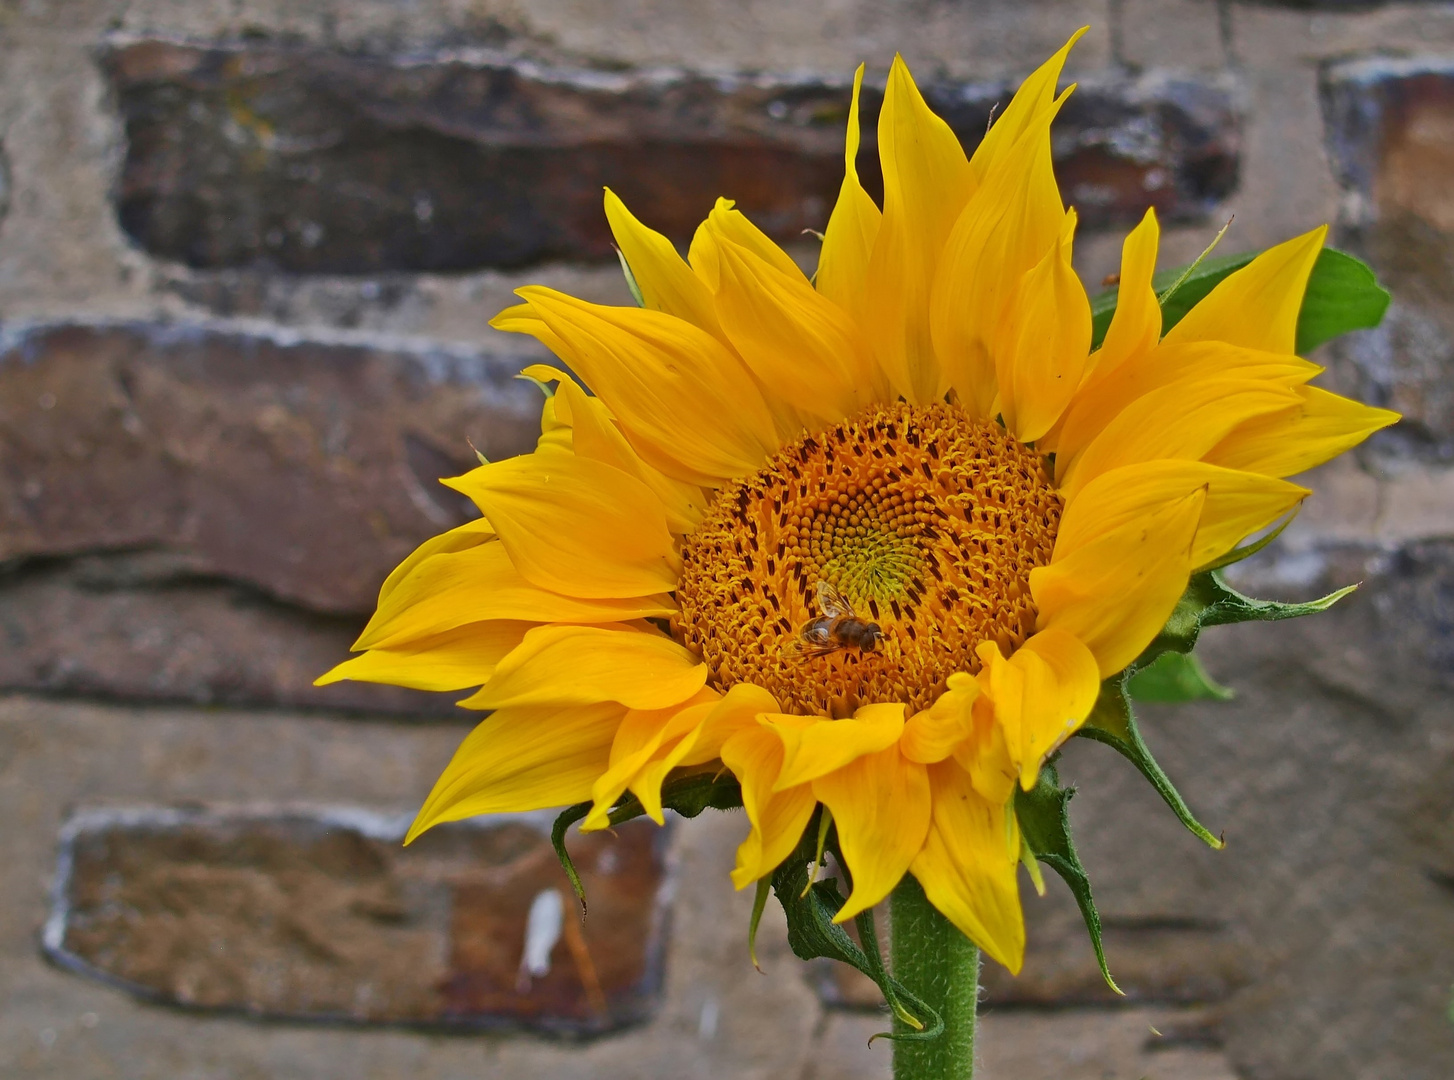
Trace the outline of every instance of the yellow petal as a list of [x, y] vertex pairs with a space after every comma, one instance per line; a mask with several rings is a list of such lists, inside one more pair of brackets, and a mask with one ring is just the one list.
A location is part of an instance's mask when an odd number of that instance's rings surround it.
[[790, 404], [814, 431], [858, 411], [872, 399], [871, 363], [860, 343], [857, 329], [843, 311], [819, 293], [796, 271], [791, 277], [725, 237], [718, 240], [719, 286], [714, 296], [722, 326], [735, 349], [765, 389], [769, 398]]
[[815, 283], [818, 291], [860, 322], [868, 308], [868, 271], [870, 259], [882, 217], [880, 210], [860, 184], [856, 166], [860, 143], [859, 97], [865, 67], [861, 64], [855, 73], [845, 147], [845, 175], [838, 198], [826, 227]]
[[433, 555], [464, 550], [495, 540], [495, 531], [486, 519], [480, 518], [471, 521], [424, 541], [389, 574], [380, 589], [379, 606], [383, 604], [391, 592], [406, 579], [421, 562]]
[[384, 648], [374, 648], [335, 667], [314, 682], [319, 686], [345, 680], [388, 684], [429, 691], [447, 691], [479, 686], [490, 678], [503, 658], [520, 644], [534, 623], [520, 621], [495, 621], [470, 623], [433, 636], [412, 640]]
[[1038, 264], [1024, 274], [1008, 306], [994, 349], [1004, 426], [1023, 442], [1034, 442], [1044, 435], [1062, 414], [1079, 385], [1091, 341], [1091, 309], [1086, 293], [1071, 264], [1070, 239], [1074, 233], [1075, 213], [1064, 214], [1065, 225], [1061, 243], [1052, 244]]
[[691, 749], [680, 762], [684, 766], [704, 764], [720, 757], [725, 742], [741, 730], [760, 730], [759, 715], [780, 712], [780, 705], [769, 691], [750, 683], [736, 683], [722, 696], [704, 722]]
[[715, 691], [705, 688], [687, 702], [658, 710], [631, 710], [624, 717], [612, 743], [608, 767], [592, 786], [591, 795], [593, 806], [581, 825], [582, 832], [609, 828], [609, 810], [629, 787], [636, 794], [648, 816], [658, 824], [665, 823], [659, 788], [666, 776], [688, 750], [697, 731], [715, 705], [718, 697]]
[[661, 502], [670, 532], [683, 535], [690, 533], [700, 524], [704, 514], [706, 500], [700, 487], [667, 476], [643, 461], [621, 433], [609, 411], [599, 399], [590, 396], [569, 378], [563, 378], [556, 390], [557, 409], [571, 417], [574, 453], [581, 457], [604, 462], [643, 482]]
[[570, 356], [570, 348], [540, 317], [527, 302], [505, 308], [490, 320], [490, 326], [499, 331], [509, 333], [522, 333], [536, 338], [554, 354], [564, 359]]
[[587, 599], [570, 597], [540, 589], [524, 579], [513, 566], [503, 544], [493, 542], [458, 552], [437, 554], [418, 564], [413, 573], [387, 596], [355, 644], [353, 650], [391, 646], [440, 633], [468, 623], [490, 620], [517, 620], [544, 623], [607, 623], [668, 616], [678, 608], [667, 594], [625, 599], [607, 598]]
[[897, 742], [904, 728], [905, 705], [898, 703], [883, 703], [860, 707], [852, 718], [838, 720], [816, 719], [804, 725], [802, 717], [767, 716], [765, 720], [781, 737], [785, 750], [785, 764], [777, 782], [776, 791], [807, 782], [843, 767], [858, 757], [878, 751]]
[[750, 251], [786, 277], [807, 281], [806, 276], [789, 255], [739, 211], [735, 209], [733, 201], [725, 198], [718, 198], [705, 223], [715, 236]]
[[1098, 380], [1115, 370], [1130, 357], [1145, 353], [1157, 345], [1161, 335], [1162, 314], [1152, 282], [1155, 271], [1159, 242], [1159, 226], [1154, 208], [1148, 208], [1140, 224], [1123, 241], [1117, 305], [1101, 347], [1092, 355], [1088, 364], [1087, 379]]
[[907, 719], [900, 743], [901, 750], [909, 760], [925, 764], [935, 763], [951, 756], [960, 745], [972, 736], [974, 731], [973, 706], [980, 693], [979, 685], [971, 675], [957, 672], [949, 677], [946, 691], [937, 698], [930, 708], [915, 714]]
[[1025, 937], [1017, 880], [1019, 846], [1017, 822], [1002, 803], [990, 803], [975, 791], [966, 773], [951, 761], [929, 767], [934, 815], [922, 849], [910, 867], [929, 899], [957, 928], [993, 958], [1017, 975], [1022, 965]]
[[485, 465], [446, 483], [472, 499], [492, 523], [513, 565], [526, 580], [542, 589], [589, 598], [648, 596], [676, 589], [680, 566], [661, 503], [642, 482], [604, 463], [566, 454], [532, 454]]
[[1118, 468], [1160, 458], [1194, 460], [1202, 458], [1229, 433], [1246, 420], [1291, 408], [1300, 400], [1295, 391], [1262, 381], [1235, 377], [1183, 381], [1160, 387], [1134, 400], [1113, 419], [1070, 464], [1058, 485], [1067, 501], [1095, 477]]
[[1069, 52], [1090, 27], [1082, 27], [1073, 33], [1065, 45], [1046, 61], [1021, 84], [1007, 107], [995, 119], [970, 160], [970, 170], [975, 186], [979, 185], [1000, 159], [1027, 129], [1035, 125], [1037, 120], [1056, 98], [1056, 88]]
[[1251, 263], [1222, 280], [1167, 333], [1165, 340], [1172, 343], [1217, 340], [1271, 352], [1295, 353], [1296, 329], [1307, 281], [1325, 240], [1327, 226], [1323, 226], [1262, 252]]
[[930, 316], [935, 350], [946, 368], [946, 384], [954, 386], [963, 407], [978, 417], [992, 417], [998, 387], [997, 370], [1001, 365], [996, 353], [1010, 346], [999, 340], [1006, 313], [1020, 281], [1056, 247], [1064, 227], [1065, 213], [1052, 167], [1049, 128], [1064, 96], [1047, 104], [1006, 151], [1000, 154], [951, 227], [933, 285]]
[[543, 626], [526, 633], [523, 643], [500, 663], [490, 681], [464, 705], [470, 708], [495, 709], [509, 706], [587, 704], [612, 700], [633, 709], [663, 709], [688, 700], [703, 687], [708, 669], [692, 654], [661, 633], [620, 628], [573, 626]]
[[709, 291], [665, 236], [648, 228], [634, 217], [614, 192], [607, 188], [605, 192], [605, 213], [614, 237], [631, 270], [647, 307], [684, 319], [717, 338], [722, 337]]
[[1184, 388], [1202, 382], [1236, 378], [1290, 391], [1322, 372], [1320, 367], [1289, 353], [1277, 354], [1216, 342], [1162, 344], [1123, 360], [1112, 369], [1099, 368], [1077, 391], [1056, 436], [1057, 474], [1067, 477], [1082, 451], [1134, 401], [1157, 389], [1175, 384]]
[[716, 339], [686, 321], [650, 310], [593, 305], [548, 289], [528, 286], [518, 292], [567, 347], [564, 358], [608, 407], [633, 447], [648, 463], [676, 479], [711, 485], [755, 471], [778, 448], [778, 435], [772, 413], [747, 368]]
[[1058, 628], [1049, 628], [1031, 636], [1007, 661], [993, 642], [981, 643], [977, 652], [988, 671], [996, 718], [1003, 728], [1012, 761], [1018, 768], [1021, 785], [1026, 791], [1034, 787], [1042, 761], [1084, 722], [1099, 695], [1101, 677], [1095, 656], [1079, 638]]
[[406, 844], [434, 825], [489, 813], [522, 812], [571, 804], [588, 799], [592, 783], [607, 766], [610, 744], [626, 710], [615, 703], [589, 706], [503, 709], [486, 718], [467, 736], [439, 778], [408, 833]]
[[738, 848], [732, 879], [735, 888], [740, 889], [773, 871], [796, 846], [817, 802], [810, 785], [803, 784], [780, 792], [774, 790], [783, 759], [783, 746], [779, 737], [767, 728], [754, 724], [732, 734], [720, 748], [723, 761], [741, 783], [743, 804], [751, 826], [749, 835]]
[[1299, 388], [1300, 401], [1294, 409], [1258, 417], [1239, 425], [1206, 455], [1208, 462], [1276, 477], [1294, 475], [1320, 464], [1358, 444], [1374, 432], [1397, 422], [1401, 416], [1393, 411], [1371, 407], [1312, 386]]
[[990, 686], [990, 672], [982, 669], [977, 681], [982, 691], [972, 707], [974, 725], [972, 738], [956, 748], [953, 757], [969, 774], [972, 785], [981, 796], [996, 805], [1002, 805], [1012, 798], [1019, 778], [1019, 767], [1010, 750], [1007, 731], [997, 718], [995, 704], [986, 688]]
[[1103, 679], [1124, 669], [1160, 631], [1184, 591], [1192, 569], [1191, 548], [1206, 496], [1202, 491], [1166, 506], [1141, 520], [1129, 522], [1046, 567], [1032, 569], [1028, 582], [1039, 613], [1037, 629], [1060, 629], [1080, 639], [1095, 656]]
[[1293, 484], [1266, 476], [1193, 461], [1158, 460], [1111, 470], [1087, 484], [1066, 507], [1056, 537], [1054, 559], [1060, 559], [1127, 523], [1144, 518], [1158, 508], [1205, 488], [1207, 497], [1192, 547], [1191, 560], [1194, 567], [1204, 566], [1232, 549], [1238, 542], [1287, 513], [1312, 492]]
[[884, 211], [869, 263], [867, 294], [872, 299], [859, 318], [892, 387], [913, 405], [939, 401], [949, 384], [934, 349], [929, 326], [930, 290], [946, 236], [973, 188], [971, 174], [962, 147], [950, 127], [930, 111], [901, 57], [894, 57], [878, 125], [879, 151], [884, 177]]
[[906, 759], [896, 745], [862, 756], [833, 772], [812, 781], [813, 794], [832, 812], [845, 862], [854, 884], [851, 893], [832, 921], [841, 923], [881, 901], [898, 883], [923, 846], [931, 815], [930, 788], [925, 766]]

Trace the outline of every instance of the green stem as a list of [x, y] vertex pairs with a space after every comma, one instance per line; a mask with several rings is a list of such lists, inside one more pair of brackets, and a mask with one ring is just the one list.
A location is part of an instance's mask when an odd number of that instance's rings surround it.
[[[980, 960], [979, 950], [929, 902], [917, 880], [906, 874], [891, 896], [891, 958], [893, 975], [908, 989], [941, 1013], [946, 1029], [938, 1038], [926, 1041], [894, 1041], [893, 1070], [894, 1080], [968, 1080], [972, 1077]], [[910, 1029], [896, 1020], [895, 1031], [906, 1034]]]

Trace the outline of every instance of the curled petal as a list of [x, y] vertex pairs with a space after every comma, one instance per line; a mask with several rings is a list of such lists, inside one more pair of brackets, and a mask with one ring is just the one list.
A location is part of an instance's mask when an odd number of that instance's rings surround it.
[[949, 677], [947, 690], [927, 709], [913, 715], [906, 722], [900, 744], [906, 759], [924, 764], [934, 763], [950, 757], [960, 745], [972, 737], [974, 730], [973, 707], [980, 694], [979, 685], [971, 675], [957, 672]]
[[1101, 675], [1095, 656], [1079, 638], [1058, 628], [1050, 628], [1033, 635], [1007, 660], [993, 642], [984, 643], [977, 649], [989, 678], [996, 719], [1003, 729], [1012, 762], [1018, 767], [1020, 782], [1025, 791], [1033, 788], [1043, 760], [1079, 727], [1090, 713], [1100, 691]]
[[904, 728], [905, 705], [897, 703], [864, 705], [850, 718], [839, 720], [813, 719], [783, 714], [769, 716], [764, 719], [781, 737], [785, 750], [785, 763], [774, 790], [781, 790], [813, 780], [845, 766], [857, 758], [883, 749], [897, 742]]
[[659, 710], [629, 710], [623, 718], [612, 743], [608, 766], [591, 788], [593, 806], [581, 826], [583, 832], [609, 827], [609, 810], [628, 788], [636, 795], [649, 817], [659, 825], [665, 823], [660, 790], [667, 774], [689, 751], [703, 722], [715, 706], [719, 697], [715, 691], [703, 689], [686, 703]]

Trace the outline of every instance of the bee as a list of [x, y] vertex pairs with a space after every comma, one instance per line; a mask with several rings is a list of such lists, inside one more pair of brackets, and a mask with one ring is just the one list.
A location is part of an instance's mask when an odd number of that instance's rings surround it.
[[853, 647], [865, 652], [873, 652], [884, 637], [879, 624], [861, 619], [849, 603], [834, 586], [825, 581], [819, 581], [816, 586], [818, 606], [821, 614], [805, 623], [800, 629], [795, 644], [797, 653], [804, 659], [824, 656], [844, 648]]

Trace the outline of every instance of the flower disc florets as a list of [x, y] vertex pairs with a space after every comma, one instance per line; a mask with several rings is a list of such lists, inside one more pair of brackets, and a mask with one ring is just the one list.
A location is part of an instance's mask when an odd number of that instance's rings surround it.
[[[977, 644], [994, 640], [1008, 655], [1035, 631], [1036, 612], [1027, 583], [1031, 570], [1049, 563], [1062, 508], [1041, 456], [989, 421], [975, 419], [948, 405], [912, 406], [880, 406], [783, 448], [760, 472], [722, 489], [685, 547], [674, 631], [709, 667], [711, 685], [722, 691], [741, 681], [763, 686], [795, 713], [845, 716], [864, 703], [903, 702], [913, 711], [929, 707], [955, 672], [978, 671]], [[818, 582], [833, 585], [860, 618], [878, 623], [884, 636], [874, 649], [846, 646], [820, 656], [802, 648], [801, 630], [819, 617]]]

